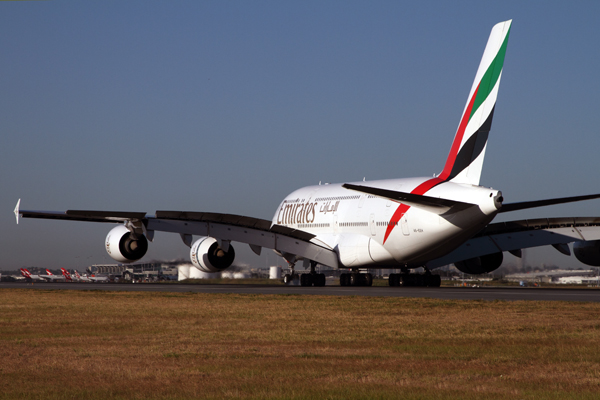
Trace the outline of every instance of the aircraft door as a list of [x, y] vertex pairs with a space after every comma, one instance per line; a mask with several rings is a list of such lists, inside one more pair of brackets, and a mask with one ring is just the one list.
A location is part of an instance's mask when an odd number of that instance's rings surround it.
[[408, 224], [407, 217], [405, 216], [403, 216], [401, 220], [401, 226], [403, 235], [408, 236], [410, 235], [410, 232]]
[[375, 218], [374, 214], [370, 214], [369, 222], [371, 234], [373, 236], [377, 235], [376, 234], [376, 229]]

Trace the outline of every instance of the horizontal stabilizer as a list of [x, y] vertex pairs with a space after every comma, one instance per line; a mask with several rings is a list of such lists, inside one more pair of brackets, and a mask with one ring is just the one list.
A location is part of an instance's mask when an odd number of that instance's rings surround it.
[[408, 205], [418, 207], [437, 214], [443, 214], [449, 212], [447, 211], [456, 212], [461, 211], [477, 205], [447, 199], [439, 198], [385, 189], [349, 184], [343, 184], [342, 187], [348, 189], [373, 195], [379, 197], [388, 199]]
[[553, 205], [574, 202], [595, 199], [600, 198], [600, 194], [594, 194], [592, 195], [578, 196], [561, 198], [549, 199], [515, 203], [503, 204], [499, 212], [500, 213], [508, 212], [527, 209]]

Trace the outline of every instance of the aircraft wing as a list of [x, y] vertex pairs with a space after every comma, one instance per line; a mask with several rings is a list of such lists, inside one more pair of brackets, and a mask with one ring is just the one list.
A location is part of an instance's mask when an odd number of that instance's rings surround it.
[[500, 208], [499, 213], [501, 213], [540, 207], [582, 201], [595, 199], [600, 198], [600, 194], [594, 194], [590, 195], [578, 196], [559, 198], [531, 201], [521, 202], [515, 203], [503, 204], [501, 210]]
[[300, 256], [334, 268], [338, 268], [338, 258], [336, 253], [328, 246], [317, 239], [313, 234], [279, 225], [272, 225], [271, 221], [238, 215], [198, 212], [157, 211], [155, 218], [148, 218], [147, 230], [151, 230], [208, 236], [223, 240], [227, 240], [249, 244], [255, 253], [260, 254], [260, 248], [274, 249], [283, 254], [287, 253]]
[[507, 251], [517, 251], [521, 249], [549, 245], [559, 246], [576, 241], [600, 240], [600, 218], [546, 218], [505, 222], [490, 224], [478, 234], [447, 255], [427, 263], [428, 268], [435, 268], [472, 258]]
[[135, 228], [144, 232], [150, 241], [153, 237], [154, 231], [179, 233], [187, 245], [191, 235], [210, 236], [222, 241], [233, 241], [249, 244], [252, 250], [259, 255], [262, 247], [276, 250], [285, 255], [294, 255], [320, 263], [334, 268], [338, 268], [338, 256], [329, 246], [315, 238], [313, 234], [278, 225], [272, 225], [271, 221], [238, 215], [200, 212], [158, 211], [152, 216], [142, 212], [119, 212], [84, 210], [68, 210], [63, 212], [20, 210], [18, 202], [14, 215], [25, 218], [57, 219], [62, 220], [116, 223], [121, 222], [130, 223]]
[[140, 221], [146, 218], [146, 213], [142, 212], [110, 212], [102, 211], [80, 210], [68, 210], [63, 212], [57, 211], [43, 211], [23, 210], [17, 209], [14, 210], [17, 217], [17, 224], [19, 215], [24, 218], [52, 219], [93, 222], [106, 222], [110, 223], [130, 221]]

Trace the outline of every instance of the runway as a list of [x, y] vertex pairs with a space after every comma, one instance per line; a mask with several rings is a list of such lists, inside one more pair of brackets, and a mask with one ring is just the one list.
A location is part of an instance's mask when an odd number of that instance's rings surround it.
[[310, 295], [339, 296], [368, 296], [391, 297], [431, 298], [444, 299], [477, 300], [493, 301], [498, 300], [514, 301], [519, 300], [542, 301], [561, 301], [600, 302], [600, 289], [593, 288], [585, 289], [539, 288], [505, 287], [452, 287], [430, 288], [406, 287], [343, 287], [339, 286], [309, 287], [275, 285], [227, 284], [179, 284], [175, 283], [159, 284], [65, 283], [39, 283], [29, 284], [20, 282], [16, 283], [0, 282], [0, 289], [61, 290], [84, 290], [129, 291], [215, 293]]

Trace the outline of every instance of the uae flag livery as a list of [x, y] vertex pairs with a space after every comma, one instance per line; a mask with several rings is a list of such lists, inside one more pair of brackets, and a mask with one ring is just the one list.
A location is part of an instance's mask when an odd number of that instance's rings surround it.
[[508, 40], [510, 30], [511, 20], [497, 24], [493, 27], [474, 81], [448, 157], [444, 168], [439, 177], [442, 181], [451, 181], [478, 185], [480, 178], [487, 141], [492, 122]]
[[[445, 181], [475, 185], [479, 185], [488, 136], [491, 127], [509, 35], [512, 20], [499, 23], [493, 27], [474, 81], [445, 165], [443, 171], [436, 177], [424, 182], [411, 191], [412, 194], [423, 195], [436, 186]], [[405, 204], [400, 204], [388, 224], [384, 238], [384, 243], [410, 207]]]

